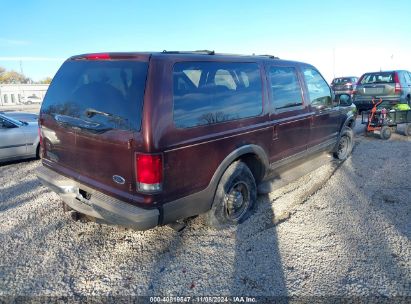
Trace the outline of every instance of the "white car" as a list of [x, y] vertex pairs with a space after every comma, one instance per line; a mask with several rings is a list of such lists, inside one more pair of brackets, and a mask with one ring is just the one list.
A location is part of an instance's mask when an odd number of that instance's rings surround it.
[[24, 95], [21, 99], [21, 102], [24, 104], [41, 104], [43, 100], [39, 97], [35, 95], [30, 95], [32, 96], [24, 97]]
[[31, 121], [27, 122], [14, 119], [4, 114], [0, 114], [0, 162], [29, 158], [40, 158], [40, 143], [38, 131], [38, 123], [35, 121]]

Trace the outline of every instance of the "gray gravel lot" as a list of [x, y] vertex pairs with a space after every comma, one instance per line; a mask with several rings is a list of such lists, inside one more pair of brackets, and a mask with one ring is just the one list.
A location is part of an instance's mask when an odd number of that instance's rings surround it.
[[296, 181], [267, 195], [260, 196], [255, 214], [240, 227], [219, 231], [204, 227], [201, 216], [191, 221], [183, 232], [179, 234], [166, 226], [143, 232], [139, 232], [87, 222], [73, 221], [62, 211], [58, 197], [39, 184], [34, 173], [40, 161], [32, 161], [0, 165], [0, 295], [175, 295], [239, 295], [256, 296], [260, 295], [317, 296], [411, 296], [411, 139], [395, 134], [389, 141], [372, 138], [357, 137], [353, 156], [342, 164], [328, 163]]

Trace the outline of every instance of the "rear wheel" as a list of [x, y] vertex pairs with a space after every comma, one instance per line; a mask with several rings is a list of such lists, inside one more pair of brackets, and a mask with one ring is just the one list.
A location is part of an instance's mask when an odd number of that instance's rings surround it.
[[229, 166], [221, 178], [214, 199], [212, 208], [206, 215], [206, 220], [208, 225], [214, 227], [222, 227], [241, 223], [248, 218], [255, 203], [257, 196], [257, 189], [254, 177], [246, 164], [240, 161], [236, 161]]
[[344, 160], [347, 159], [350, 154], [352, 150], [353, 144], [353, 131], [349, 128], [345, 127], [341, 132], [340, 137], [336, 146], [335, 152], [334, 153], [334, 157], [340, 160]]
[[380, 131], [380, 138], [386, 140], [388, 140], [391, 136], [391, 132], [392, 134], [390, 127], [386, 126], [383, 126]]

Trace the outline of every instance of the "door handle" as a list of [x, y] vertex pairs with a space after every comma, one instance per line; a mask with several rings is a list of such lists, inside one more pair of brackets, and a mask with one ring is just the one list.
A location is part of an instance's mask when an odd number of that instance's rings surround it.
[[273, 140], [279, 139], [278, 138], [278, 125], [274, 125], [273, 128]]

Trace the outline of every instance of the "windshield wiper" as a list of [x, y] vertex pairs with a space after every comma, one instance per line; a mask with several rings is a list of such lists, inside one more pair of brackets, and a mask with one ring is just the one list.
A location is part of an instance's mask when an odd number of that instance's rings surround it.
[[79, 118], [76, 118], [64, 115], [55, 115], [55, 119], [59, 124], [81, 129], [92, 133], [103, 133], [113, 129], [110, 127], [106, 127], [100, 123], [86, 121]]
[[123, 117], [118, 115], [98, 110], [91, 108], [87, 108], [84, 113], [88, 117], [86, 118], [91, 118], [96, 115], [99, 115], [107, 117], [107, 119], [110, 123], [115, 125], [115, 128], [118, 128], [126, 130], [130, 130], [133, 128], [132, 127], [126, 118]]
[[85, 110], [85, 113], [88, 118], [90, 118], [97, 114], [100, 115], [102, 115], [108, 117], [113, 116], [113, 114], [107, 112], [101, 111], [91, 108]]

